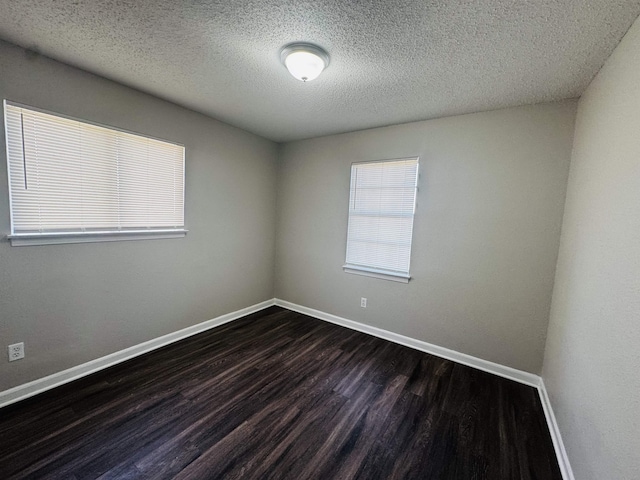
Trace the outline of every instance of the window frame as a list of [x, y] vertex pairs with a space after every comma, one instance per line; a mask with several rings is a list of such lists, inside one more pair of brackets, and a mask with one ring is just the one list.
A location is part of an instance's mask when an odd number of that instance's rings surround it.
[[[186, 228], [186, 204], [185, 200], [186, 190], [186, 149], [183, 144], [120, 128], [55, 112], [14, 101], [3, 99], [3, 105], [2, 120], [4, 124], [5, 148], [9, 202], [10, 226], [11, 233], [5, 236], [13, 246], [21, 246], [102, 242], [157, 239], [180, 238], [184, 237], [189, 232]], [[96, 228], [83, 231], [80, 227], [71, 231], [60, 230], [35, 232], [16, 232], [15, 228], [13, 203], [14, 199], [11, 182], [11, 170], [9, 152], [9, 138], [6, 111], [7, 105], [84, 124], [172, 145], [182, 148], [182, 189], [183, 223], [182, 228], [160, 228], [130, 227], [119, 230]]]
[[[403, 283], [407, 283], [411, 280], [410, 267], [411, 253], [413, 249], [413, 234], [419, 187], [420, 165], [420, 156], [415, 156], [369, 161], [353, 162], [350, 167], [349, 207], [345, 256], [345, 263], [342, 270], [346, 273], [360, 275]], [[413, 211], [411, 217], [411, 232], [409, 254], [407, 271], [401, 271], [389, 270], [373, 266], [353, 263], [349, 263], [347, 256], [349, 252], [349, 235], [351, 223], [351, 205], [353, 201], [352, 192], [354, 166], [362, 164], [390, 163], [395, 162], [408, 161], [412, 160], [416, 162], [416, 175], [413, 200]], [[382, 217], [381, 214], [378, 218]]]

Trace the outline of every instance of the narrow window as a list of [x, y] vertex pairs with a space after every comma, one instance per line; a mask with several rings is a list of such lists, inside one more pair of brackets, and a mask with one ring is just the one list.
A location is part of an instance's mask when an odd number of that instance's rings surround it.
[[385, 161], [354, 163], [351, 168], [351, 176], [348, 225], [345, 272], [359, 274], [408, 283], [410, 276], [409, 271], [418, 174], [418, 157]]
[[13, 245], [24, 245], [152, 238], [168, 238], [184, 235], [184, 146], [64, 117], [4, 101], [4, 105], [11, 216], [11, 233], [9, 237]]

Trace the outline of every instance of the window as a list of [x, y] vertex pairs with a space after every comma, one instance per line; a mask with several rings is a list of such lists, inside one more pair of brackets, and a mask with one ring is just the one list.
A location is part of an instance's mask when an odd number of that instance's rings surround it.
[[137, 239], [144, 238], [168, 238], [184, 236], [184, 150], [183, 146], [47, 113], [6, 101], [4, 103], [11, 218], [11, 233], [9, 237], [13, 245], [24, 245]]
[[351, 178], [347, 242], [345, 271], [395, 281], [408, 282], [410, 278], [409, 271], [413, 224], [416, 200], [418, 169], [418, 157], [385, 161], [354, 163], [351, 168]]

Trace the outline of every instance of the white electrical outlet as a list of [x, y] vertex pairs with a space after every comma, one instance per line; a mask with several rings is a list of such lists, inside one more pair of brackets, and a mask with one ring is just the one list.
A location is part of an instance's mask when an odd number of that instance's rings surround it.
[[25, 355], [24, 350], [24, 342], [13, 344], [8, 346], [8, 351], [9, 361], [15, 361], [24, 358]]
[[363, 297], [361, 297], [361, 306], [362, 308], [366, 308], [367, 306], [367, 298]]

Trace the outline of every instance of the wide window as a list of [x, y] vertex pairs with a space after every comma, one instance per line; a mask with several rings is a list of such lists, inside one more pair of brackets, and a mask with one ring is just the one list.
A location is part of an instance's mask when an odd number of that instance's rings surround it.
[[5, 101], [4, 105], [11, 214], [11, 240], [13, 245], [137, 239], [144, 238], [168, 238], [184, 235], [184, 146], [64, 117]]
[[410, 278], [409, 270], [418, 175], [418, 157], [394, 160], [358, 163], [352, 164], [349, 209], [348, 229], [345, 271], [397, 281], [408, 282]]

